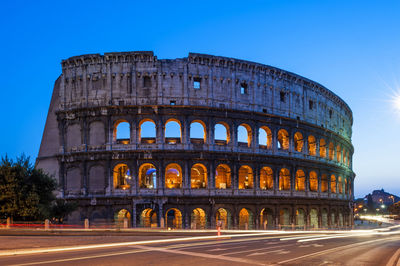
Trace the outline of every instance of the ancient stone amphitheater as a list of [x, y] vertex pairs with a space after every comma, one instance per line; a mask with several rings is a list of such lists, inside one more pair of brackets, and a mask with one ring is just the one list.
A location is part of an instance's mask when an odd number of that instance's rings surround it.
[[153, 53], [145, 51], [81, 55], [62, 60], [62, 75], [56, 80], [36, 166], [54, 175], [60, 185], [59, 197], [79, 201], [80, 208], [68, 218], [71, 222], [87, 218], [93, 223], [116, 222], [127, 219], [131, 227], [213, 228], [217, 225], [231, 229], [284, 229], [347, 228], [353, 225], [352, 210], [354, 175], [352, 168], [352, 112], [347, 104], [331, 91], [315, 82], [300, 76], [271, 66], [225, 57], [191, 53], [186, 58], [172, 59], [158, 59]]

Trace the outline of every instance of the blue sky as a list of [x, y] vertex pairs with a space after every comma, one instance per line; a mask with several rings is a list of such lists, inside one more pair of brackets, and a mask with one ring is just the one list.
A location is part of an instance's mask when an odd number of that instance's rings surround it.
[[238, 58], [271, 65], [291, 71], [317, 81], [333, 91], [348, 103], [354, 113], [353, 142], [355, 147], [354, 168], [356, 175], [356, 196], [364, 195], [373, 189], [381, 188], [400, 195], [400, 141], [398, 137], [400, 130], [400, 114], [394, 110], [390, 101], [395, 92], [400, 90], [400, 1], [284, 1], [117, 1], [2, 1], [0, 11], [0, 47], [2, 52], [0, 68], [0, 109], [2, 116], [0, 136], [0, 155], [17, 156], [23, 152], [35, 159], [37, 155], [54, 82], [61, 72], [60, 63], [62, 59], [81, 54], [120, 51], [153, 50], [159, 58], [174, 58], [187, 56], [188, 52], [198, 52]]

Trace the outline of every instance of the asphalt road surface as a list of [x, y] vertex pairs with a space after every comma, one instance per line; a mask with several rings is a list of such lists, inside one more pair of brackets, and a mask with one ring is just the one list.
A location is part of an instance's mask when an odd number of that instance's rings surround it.
[[[330, 233], [322, 232], [306, 233], [296, 232], [277, 234], [256, 233], [231, 235], [226, 234], [219, 237], [173, 237], [147, 240], [143, 236], [140, 240], [109, 243], [104, 240], [94, 244], [79, 244], [71, 246], [51, 248], [47, 247], [34, 249], [0, 250], [0, 265], [156, 265], [277, 265], [391, 265], [400, 265], [400, 231], [393, 230], [386, 232], [342, 232]], [[61, 238], [64, 236], [56, 236], [53, 238]], [[19, 241], [17, 236], [14, 241]]]

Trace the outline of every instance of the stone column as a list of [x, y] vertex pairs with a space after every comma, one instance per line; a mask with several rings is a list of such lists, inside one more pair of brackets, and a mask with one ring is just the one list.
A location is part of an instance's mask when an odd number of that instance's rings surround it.
[[135, 228], [137, 227], [137, 222], [136, 207], [136, 202], [135, 204], [132, 200], [132, 217], [131, 215], [132, 223], [132, 227]]

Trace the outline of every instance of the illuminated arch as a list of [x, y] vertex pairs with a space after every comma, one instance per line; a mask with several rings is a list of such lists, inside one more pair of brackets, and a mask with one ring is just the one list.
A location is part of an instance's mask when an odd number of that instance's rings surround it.
[[339, 194], [343, 194], [343, 180], [341, 176], [339, 176], [338, 179], [338, 192]]
[[286, 226], [290, 225], [290, 214], [288, 209], [286, 208], [284, 208], [280, 210], [279, 215], [279, 224], [282, 226]]
[[201, 208], [196, 208], [195, 210], [194, 208], [191, 214], [191, 229], [206, 229], [207, 218], [206, 215], [205, 211]]
[[154, 121], [150, 119], [144, 119], [140, 121], [139, 126], [139, 142], [144, 143], [151, 144], [156, 142], [156, 125]]
[[191, 169], [191, 188], [194, 189], [200, 189], [207, 188], [207, 170], [205, 166], [203, 164], [197, 163], [198, 164], [194, 164]]
[[130, 188], [130, 184], [128, 182], [132, 179], [130, 170], [126, 164], [118, 164], [114, 167], [113, 174], [113, 180], [114, 188], [117, 189], [121, 189], [125, 190]]
[[273, 189], [274, 182], [273, 179], [273, 170], [269, 167], [263, 167], [260, 172], [260, 189], [266, 190], [270, 190]]
[[169, 189], [174, 189], [183, 187], [182, 186], [182, 171], [181, 167], [177, 164], [175, 163], [171, 163], [170, 165], [169, 163], [165, 169], [165, 187]]
[[327, 174], [322, 174], [321, 177], [321, 192], [328, 192], [328, 178]]
[[221, 226], [221, 229], [231, 229], [232, 225], [232, 218], [230, 213], [229, 210], [223, 208], [219, 208], [216, 213], [216, 224], [217, 226]]
[[181, 136], [182, 138], [181, 123], [179, 120], [172, 118], [170, 119], [168, 119], [165, 124], [165, 142], [169, 144], [174, 144], [181, 143], [182, 141]]
[[239, 180], [238, 184], [238, 188], [241, 189], [251, 189], [254, 187], [253, 176], [253, 172], [251, 167], [246, 165], [244, 165], [240, 167], [239, 172], [239, 176], [238, 180]]
[[337, 162], [341, 162], [342, 156], [341, 152], [341, 148], [340, 145], [337, 145], [336, 150], [336, 158]]
[[329, 144], [329, 160], [334, 160], [334, 150], [335, 152], [334, 148], [334, 145], [331, 141]]
[[176, 229], [181, 229], [182, 227], [182, 215], [181, 211], [175, 208], [168, 209], [165, 215], [165, 219], [167, 228]]
[[316, 141], [315, 137], [311, 135], [309, 135], [308, 138], [308, 154], [312, 156], [316, 156], [316, 147], [317, 149]]
[[314, 209], [314, 208], [310, 210], [310, 225], [312, 229], [318, 229], [319, 225], [318, 224], [318, 213], [317, 209]]
[[157, 172], [156, 168], [153, 164], [149, 163], [143, 163], [139, 168], [139, 187], [142, 188], [152, 189], [157, 188]]
[[206, 126], [204, 122], [200, 120], [193, 120], [190, 125], [190, 139], [192, 143], [206, 143], [207, 134], [206, 133]]
[[273, 212], [272, 210], [268, 208], [265, 208], [261, 210], [260, 215], [260, 223], [261, 229], [267, 230], [268, 229], [274, 229], [274, 223]]
[[157, 219], [157, 212], [150, 208], [146, 208], [148, 209], [143, 210], [140, 217], [140, 226], [143, 227], [149, 228], [153, 228], [158, 226]]
[[318, 176], [316, 172], [315, 171], [311, 171], [309, 174], [309, 187], [310, 191], [312, 191], [317, 192], [318, 190]]
[[297, 226], [303, 229], [306, 223], [306, 215], [304, 209], [300, 208], [296, 210], [296, 226]]
[[300, 191], [305, 191], [305, 174], [303, 170], [298, 170], [296, 171], [295, 182], [295, 190]]
[[224, 189], [231, 188], [231, 170], [229, 166], [225, 164], [221, 164], [216, 167], [215, 181], [215, 185], [217, 189]]
[[114, 124], [113, 135], [113, 139], [114, 143], [121, 144], [129, 144], [130, 142], [130, 124], [125, 120], [119, 120]]
[[114, 220], [117, 226], [119, 227], [123, 227], [124, 223], [124, 220], [127, 219], [128, 225], [129, 228], [131, 225], [131, 215], [129, 211], [125, 209], [121, 209], [121, 210], [116, 213], [115, 212]]
[[239, 229], [241, 230], [254, 229], [253, 221], [253, 214], [250, 209], [242, 208], [239, 213]]
[[246, 143], [249, 148], [251, 146], [252, 138], [252, 131], [251, 127], [247, 124], [242, 124], [238, 126], [237, 132], [238, 140], [238, 144], [242, 143]]
[[298, 132], [297, 131], [294, 135], [294, 148], [296, 152], [301, 152], [303, 151], [304, 141], [302, 133]]
[[326, 147], [326, 143], [325, 139], [320, 139], [319, 155], [320, 157], [325, 158], [327, 157]]
[[282, 168], [279, 173], [279, 190], [290, 190], [290, 171], [288, 169], [284, 168]]
[[322, 209], [321, 216], [321, 226], [324, 228], [328, 228], [328, 213], [326, 209]]
[[259, 143], [260, 147], [264, 147], [270, 149], [272, 148], [272, 133], [270, 129], [266, 126], [261, 126], [259, 129]]
[[330, 181], [331, 193], [336, 193], [336, 179], [335, 175], [331, 175]]
[[278, 142], [277, 140], [278, 149], [281, 150], [288, 150], [289, 148], [289, 136], [288, 132], [284, 129], [280, 129], [278, 132], [277, 137]]
[[229, 126], [227, 123], [223, 122], [219, 122], [215, 124], [214, 131], [214, 136], [215, 144], [218, 145], [225, 145], [229, 143], [230, 141], [230, 133]]

